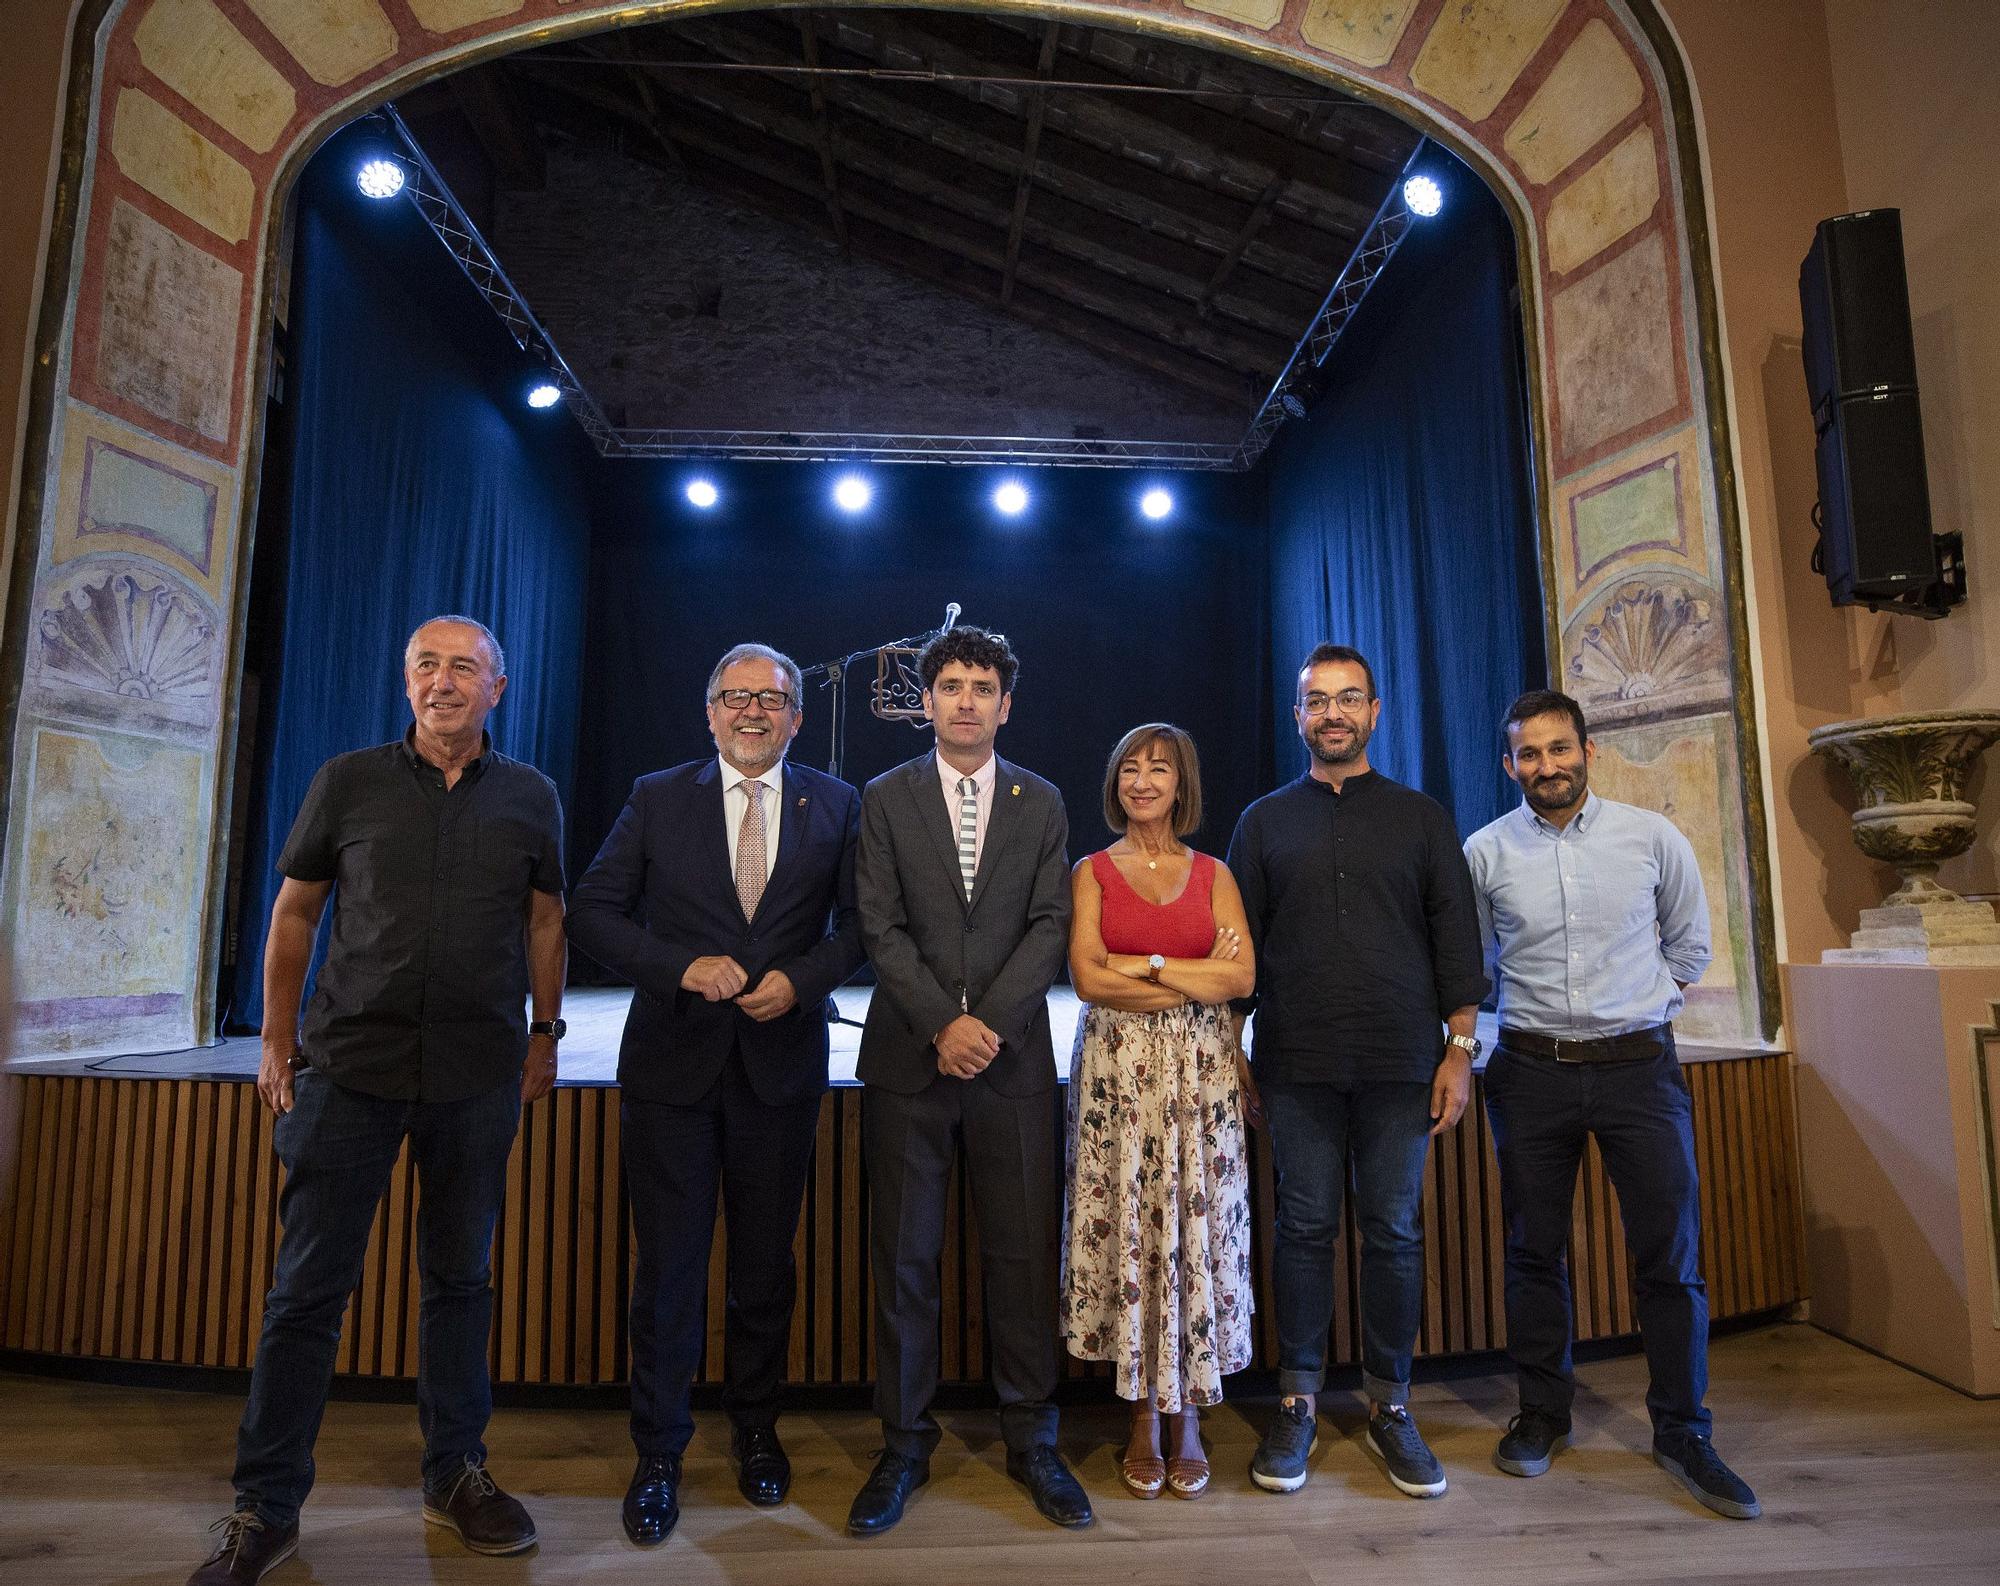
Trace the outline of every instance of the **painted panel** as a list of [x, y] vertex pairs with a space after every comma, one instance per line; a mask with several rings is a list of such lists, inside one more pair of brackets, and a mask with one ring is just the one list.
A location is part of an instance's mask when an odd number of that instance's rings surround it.
[[1607, 24], [1595, 17], [1586, 23], [1509, 127], [1502, 145], [1530, 182], [1542, 185], [1554, 179], [1640, 106], [1644, 91], [1636, 66]]
[[395, 54], [400, 43], [396, 30], [377, 0], [245, 0], [249, 8], [316, 82], [331, 86], [342, 84]]
[[1334, 56], [1366, 67], [1381, 68], [1390, 61], [1416, 7], [1416, 0], [1310, 0], [1299, 29], [1308, 42]]
[[244, 284], [241, 272], [182, 238], [120, 199], [111, 218], [102, 284], [103, 299], [95, 377], [105, 388], [172, 422], [218, 441], [228, 438], [237, 324]]
[[256, 205], [256, 187], [249, 170], [146, 93], [128, 88], [119, 93], [111, 149], [121, 171], [139, 186], [228, 243], [240, 243], [249, 236]]
[[1560, 427], [1559, 456], [1574, 456], [1671, 411], [1678, 399], [1677, 356], [1665, 240], [1657, 233], [1555, 294], [1552, 306], [1552, 337]]
[[126, 557], [104, 557], [71, 563], [37, 592], [37, 638], [30, 669], [34, 705], [39, 711], [79, 717], [107, 726], [155, 732], [205, 746], [218, 719], [224, 663], [222, 637], [215, 614], [193, 589], [164, 569]]
[[185, 573], [214, 604], [220, 602], [231, 559], [226, 529], [234, 499], [234, 475], [219, 465], [112, 420], [79, 403], [67, 409], [60, 485], [50, 563], [58, 567], [79, 557], [121, 553], [147, 558]]
[[1690, 1039], [1739, 1039], [1756, 1028], [1747, 881], [1733, 724], [1728, 714], [1690, 718], [1663, 724], [1592, 732], [1599, 749], [1591, 774], [1592, 787], [1606, 797], [1660, 811], [1691, 841], [1704, 882], [1714, 957], [1706, 974], [1690, 991], [1676, 1030]]
[[154, 75], [258, 154], [271, 152], [293, 117], [297, 100], [291, 83], [224, 15], [211, 0], [155, 0], [138, 25], [134, 39], [141, 60]]
[[525, 0], [408, 0], [410, 9], [422, 26], [434, 33], [446, 33], [483, 21], [512, 14], [521, 10]]
[[1546, 252], [1551, 270], [1558, 275], [1570, 273], [1651, 218], [1660, 196], [1656, 142], [1649, 127], [1641, 125], [1557, 195], [1549, 206], [1545, 221]]
[[20, 890], [17, 983], [24, 1000], [37, 1003], [182, 995], [190, 986], [201, 919], [201, 870], [207, 859], [206, 822], [193, 818], [203, 808], [207, 758], [196, 751], [122, 734], [83, 732], [38, 724], [33, 733], [25, 806], [27, 835], [17, 884]]
[[1671, 568], [1645, 569], [1586, 602], [1562, 632], [1563, 687], [1583, 704], [1590, 722], [1609, 724], [1657, 718], [1665, 714], [1729, 708], [1732, 701], [1727, 624], [1719, 596]]
[[1455, 0], [1439, 13], [1412, 68], [1411, 79], [1415, 87], [1460, 113], [1469, 124], [1483, 121], [1494, 112], [1536, 51], [1548, 37], [1569, 0]]
[[1667, 434], [1647, 440], [1594, 467], [1557, 483], [1553, 503], [1559, 553], [1553, 571], [1558, 580], [1558, 603], [1563, 614], [1573, 614], [1580, 596], [1596, 581], [1649, 565], [1672, 565], [1711, 585], [1717, 581], [1706, 526], [1707, 476], [1703, 468], [1699, 436], [1694, 425], [1684, 425]]

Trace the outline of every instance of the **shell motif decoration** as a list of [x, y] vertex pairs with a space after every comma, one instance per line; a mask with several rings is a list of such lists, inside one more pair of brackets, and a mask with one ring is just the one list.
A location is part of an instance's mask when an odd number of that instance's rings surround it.
[[212, 701], [216, 683], [217, 641], [216, 629], [199, 606], [164, 582], [154, 583], [123, 570], [74, 588], [41, 618], [41, 671], [46, 681], [147, 702], [175, 715], [202, 714]]
[[1630, 582], [1616, 590], [1595, 621], [1584, 629], [1567, 673], [1575, 693], [1594, 700], [1634, 703], [1682, 692], [1715, 678], [1723, 663], [1722, 636], [1711, 601], [1689, 590]]

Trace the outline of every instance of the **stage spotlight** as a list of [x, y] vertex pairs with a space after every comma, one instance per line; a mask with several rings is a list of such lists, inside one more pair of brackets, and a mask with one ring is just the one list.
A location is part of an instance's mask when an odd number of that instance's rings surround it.
[[1415, 215], [1422, 218], [1431, 218], [1440, 213], [1443, 202], [1443, 194], [1440, 184], [1431, 176], [1419, 174], [1408, 178], [1403, 185], [1403, 197], [1405, 205]]
[[1028, 504], [1028, 493], [1020, 483], [1010, 480], [1001, 484], [993, 494], [993, 504], [1001, 513], [1011, 516], [1020, 514]]
[[867, 508], [872, 500], [872, 487], [866, 479], [856, 474], [844, 475], [836, 482], [833, 493], [836, 504], [843, 510], [850, 513], [857, 513]]
[[561, 390], [553, 383], [546, 381], [539, 381], [530, 387], [526, 399], [530, 407], [537, 410], [549, 409], [561, 400]]
[[377, 200], [392, 198], [401, 191], [405, 183], [405, 175], [400, 165], [395, 160], [384, 157], [375, 157], [364, 162], [359, 168], [356, 175], [357, 186], [364, 195]]
[[1140, 501], [1141, 512], [1149, 519], [1156, 520], [1165, 519], [1173, 510], [1173, 499], [1170, 493], [1163, 488], [1156, 487], [1146, 491]]
[[685, 496], [689, 503], [698, 508], [706, 510], [716, 505], [720, 495], [712, 482], [704, 478], [696, 478], [688, 482], [685, 488]]

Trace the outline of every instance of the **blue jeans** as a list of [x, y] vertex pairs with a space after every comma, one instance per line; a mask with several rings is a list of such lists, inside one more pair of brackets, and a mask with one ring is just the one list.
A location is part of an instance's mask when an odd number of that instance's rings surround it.
[[1424, 1286], [1421, 1202], [1431, 1120], [1428, 1082], [1366, 1081], [1352, 1084], [1270, 1082], [1261, 1087], [1277, 1181], [1273, 1270], [1281, 1394], [1315, 1394], [1323, 1387], [1334, 1304], [1334, 1248], [1341, 1229], [1341, 1200], [1352, 1163], [1355, 1216], [1360, 1233], [1363, 1388], [1370, 1399], [1387, 1404], [1407, 1403], [1413, 1350], [1421, 1318]]
[[1706, 1408], [1708, 1307], [1699, 1264], [1699, 1202], [1690, 1095], [1669, 1037], [1659, 1058], [1608, 1064], [1562, 1063], [1500, 1047], [1488, 1062], [1483, 1090], [1501, 1172], [1502, 1210], [1506, 1229], [1505, 1296], [1509, 1351], [1517, 1365], [1521, 1404], [1567, 1420], [1573, 1399], [1571, 1294], [1566, 1263], [1574, 1192], [1587, 1135], [1594, 1134], [1618, 1199], [1635, 1278], [1633, 1297], [1651, 1375], [1647, 1403], [1656, 1436], [1683, 1431], [1707, 1435], [1711, 1420]]
[[422, 1473], [426, 1491], [440, 1488], [470, 1454], [484, 1461], [483, 1435], [492, 1410], [487, 1348], [492, 1312], [490, 1251], [520, 1109], [519, 1086], [510, 1082], [471, 1099], [441, 1103], [394, 1101], [349, 1090], [308, 1069], [297, 1076], [294, 1108], [275, 1123], [275, 1146], [288, 1174], [278, 1207], [283, 1229], [237, 1447], [233, 1480], [239, 1503], [278, 1527], [294, 1522], [315, 1478], [312, 1452], [328, 1395], [344, 1310], [360, 1280], [373, 1219], [406, 1136], [418, 1177], [418, 1260], [421, 1279], [418, 1376], [419, 1421], [425, 1440]]

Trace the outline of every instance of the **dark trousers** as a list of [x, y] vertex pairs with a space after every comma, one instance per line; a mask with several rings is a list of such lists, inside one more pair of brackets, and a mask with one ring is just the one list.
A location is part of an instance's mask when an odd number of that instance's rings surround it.
[[288, 1174], [278, 1206], [283, 1229], [238, 1441], [234, 1480], [239, 1508], [250, 1507], [277, 1527], [293, 1522], [314, 1481], [312, 1454], [330, 1385], [344, 1310], [360, 1279], [374, 1216], [406, 1136], [418, 1179], [417, 1239], [420, 1278], [418, 1408], [425, 1445], [421, 1472], [427, 1492], [443, 1488], [469, 1455], [482, 1462], [492, 1400], [487, 1351], [492, 1312], [490, 1250], [521, 1104], [518, 1085], [510, 1082], [476, 1098], [440, 1103], [393, 1101], [346, 1089], [308, 1069], [295, 1079], [295, 1106], [274, 1125], [275, 1148]]
[[941, 1076], [921, 1093], [907, 1097], [869, 1085], [863, 1096], [863, 1149], [869, 1182], [871, 1255], [876, 1294], [877, 1402], [887, 1448], [911, 1458], [927, 1459], [942, 1434], [930, 1409], [939, 1379], [940, 1259], [954, 1154], [962, 1146], [979, 1229], [988, 1341], [1005, 1445], [1014, 1452], [1056, 1441], [1057, 1412], [1052, 1400], [1059, 1374], [1056, 1229], [1062, 1195], [1056, 1146], [1057, 1090], [1020, 1098], [1001, 1094], [983, 1080]]
[[1501, 1170], [1502, 1208], [1506, 1229], [1505, 1294], [1509, 1350], [1518, 1367], [1520, 1404], [1567, 1418], [1573, 1399], [1571, 1294], [1566, 1263], [1574, 1191], [1587, 1136], [1594, 1133], [1617, 1196], [1635, 1275], [1635, 1303], [1651, 1377], [1647, 1403], [1656, 1436], [1680, 1430], [1707, 1435], [1711, 1421], [1706, 1407], [1708, 1307], [1699, 1265], [1699, 1203], [1690, 1093], [1668, 1035], [1662, 1056], [1631, 1062], [1600, 1064], [1561, 1063], [1499, 1047], [1488, 1063], [1483, 1089]]
[[724, 1338], [724, 1408], [736, 1426], [769, 1425], [777, 1419], [796, 1292], [794, 1245], [821, 1102], [819, 1095], [774, 1106], [759, 1099], [734, 1054], [706, 1096], [688, 1105], [623, 1099], [621, 1144], [636, 1247], [630, 1306], [631, 1432], [641, 1456], [680, 1454], [693, 1436], [690, 1391], [703, 1352], [707, 1289], [719, 1189], [724, 1210], [727, 1250]]
[[1355, 1215], [1360, 1236], [1363, 1388], [1370, 1399], [1387, 1404], [1406, 1404], [1424, 1293], [1422, 1191], [1428, 1144], [1430, 1084], [1414, 1081], [1362, 1081], [1350, 1084], [1270, 1082], [1261, 1087], [1274, 1165], [1276, 1209], [1272, 1275], [1279, 1346], [1279, 1389], [1282, 1394], [1315, 1394], [1323, 1387], [1334, 1301], [1334, 1251], [1341, 1227], [1341, 1200], [1352, 1165]]

